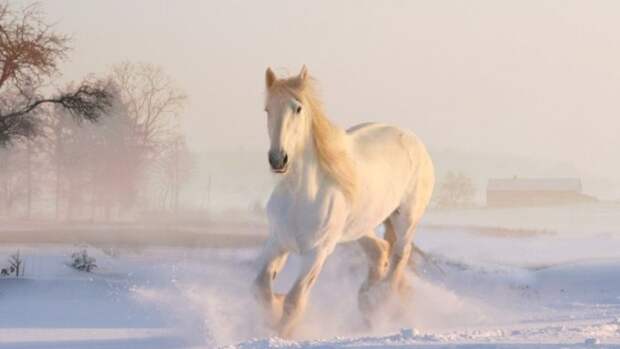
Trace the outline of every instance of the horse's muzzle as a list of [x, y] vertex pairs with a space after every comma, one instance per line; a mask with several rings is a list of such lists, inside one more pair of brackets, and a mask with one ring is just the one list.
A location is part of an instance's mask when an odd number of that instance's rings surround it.
[[288, 163], [288, 157], [286, 153], [281, 150], [277, 151], [269, 151], [268, 157], [269, 159], [269, 163], [273, 172], [282, 173], [286, 172]]

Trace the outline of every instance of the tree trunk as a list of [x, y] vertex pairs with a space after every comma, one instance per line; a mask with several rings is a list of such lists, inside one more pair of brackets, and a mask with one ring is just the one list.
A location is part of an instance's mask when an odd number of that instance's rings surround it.
[[174, 158], [174, 163], [173, 186], [173, 199], [174, 211], [175, 215], [178, 215], [179, 203], [180, 179], [180, 168], [179, 160], [180, 146], [178, 142], [175, 143]]
[[32, 209], [32, 142], [29, 138], [26, 142], [27, 150], [26, 157], [27, 155], [27, 192], [26, 219], [30, 221]]
[[61, 168], [62, 156], [63, 150], [61, 137], [62, 129], [62, 125], [57, 125], [54, 130], [55, 144], [55, 181], [56, 179], [55, 188], [55, 220], [58, 221], [60, 217], [60, 208], [61, 186]]

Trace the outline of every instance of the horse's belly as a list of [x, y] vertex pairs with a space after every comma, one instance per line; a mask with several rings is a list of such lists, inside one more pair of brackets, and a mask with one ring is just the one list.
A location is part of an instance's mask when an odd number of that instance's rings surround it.
[[374, 231], [374, 229], [382, 223], [396, 208], [398, 204], [390, 204], [392, 205], [378, 206], [370, 206], [352, 213], [347, 222], [341, 240], [343, 242], [356, 240]]
[[352, 210], [347, 221], [342, 237], [342, 241], [352, 241], [370, 233], [378, 226], [384, 222], [400, 204], [402, 196], [394, 191], [386, 191], [381, 194], [375, 195], [370, 195], [362, 200], [358, 201], [358, 204]]
[[409, 190], [408, 186], [409, 180], [409, 176], [376, 176], [367, 178], [369, 179], [362, 186], [363, 190], [360, 190], [358, 199], [354, 207], [352, 207], [343, 236], [343, 241], [349, 241], [357, 239], [371, 232], [378, 226], [384, 222], [401, 204], [403, 198]]

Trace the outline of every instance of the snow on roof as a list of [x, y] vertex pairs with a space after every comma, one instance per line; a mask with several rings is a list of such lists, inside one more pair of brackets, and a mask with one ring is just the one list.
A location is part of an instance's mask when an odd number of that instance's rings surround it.
[[568, 191], [581, 192], [582, 190], [581, 180], [577, 178], [510, 178], [508, 179], [489, 179], [487, 187], [487, 191]]

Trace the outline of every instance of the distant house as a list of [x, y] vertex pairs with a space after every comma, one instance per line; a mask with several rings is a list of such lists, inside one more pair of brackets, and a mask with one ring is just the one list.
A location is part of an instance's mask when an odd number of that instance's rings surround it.
[[492, 207], [544, 206], [561, 205], [597, 201], [595, 197], [583, 194], [581, 180], [574, 178], [515, 178], [505, 179], [489, 179], [487, 187], [487, 206]]

